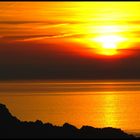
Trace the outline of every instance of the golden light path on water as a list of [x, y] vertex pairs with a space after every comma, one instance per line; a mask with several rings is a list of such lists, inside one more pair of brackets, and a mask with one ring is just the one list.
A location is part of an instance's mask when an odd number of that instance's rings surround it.
[[119, 121], [117, 123], [118, 117], [115, 112], [117, 111], [117, 106], [115, 98], [114, 100], [115, 96], [112, 92], [111, 95], [105, 96], [103, 101], [104, 107], [103, 109], [102, 107], [103, 113], [103, 117], [102, 118], [103, 124], [101, 125], [108, 126], [112, 126], [117, 127], [119, 124], [118, 125]]
[[97, 83], [91, 82], [93, 83], [88, 82], [72, 84], [72, 83], [56, 83], [55, 84], [51, 83], [47, 84], [48, 83], [14, 83], [5, 85], [5, 86], [1, 84], [1, 88], [0, 97], [0, 102], [6, 104], [10, 111], [21, 120], [26, 120], [28, 121], [40, 119], [44, 122], [48, 122], [52, 123], [56, 125], [62, 125], [66, 122], [70, 123], [80, 128], [83, 125], [88, 125], [96, 127], [111, 127], [120, 128], [132, 132], [139, 132], [140, 128], [140, 111], [138, 107], [140, 104], [140, 82], [101, 82]]

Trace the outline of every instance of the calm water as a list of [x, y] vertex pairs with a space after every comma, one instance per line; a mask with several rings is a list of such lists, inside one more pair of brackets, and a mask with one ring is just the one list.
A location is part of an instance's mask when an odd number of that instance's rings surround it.
[[75, 82], [69, 81], [71, 82], [65, 81], [67, 82], [0, 82], [0, 102], [6, 104], [10, 111], [21, 120], [27, 120], [25, 121], [41, 119], [44, 122], [48, 122], [52, 123], [56, 125], [61, 125], [66, 122], [70, 123], [77, 126], [79, 129], [83, 125], [90, 125], [96, 127], [107, 127], [109, 126], [114, 127], [121, 128], [126, 131], [135, 132], [140, 132], [140, 108], [139, 110], [140, 102], [140, 81], [93, 81]]

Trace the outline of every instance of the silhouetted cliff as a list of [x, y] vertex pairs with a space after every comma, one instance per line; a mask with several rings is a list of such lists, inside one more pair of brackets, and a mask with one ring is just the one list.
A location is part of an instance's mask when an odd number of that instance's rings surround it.
[[8, 110], [5, 105], [1, 104], [0, 105], [0, 138], [94, 138], [114, 139], [131, 138], [135, 138], [134, 136], [124, 133], [121, 129], [109, 128], [96, 128], [89, 126], [83, 126], [83, 127], [79, 129], [74, 126], [67, 123], [66, 123], [62, 126], [55, 126], [49, 123], [45, 123], [45, 124], [38, 120], [35, 122], [23, 122], [19, 120], [15, 117], [11, 115], [11, 114]]

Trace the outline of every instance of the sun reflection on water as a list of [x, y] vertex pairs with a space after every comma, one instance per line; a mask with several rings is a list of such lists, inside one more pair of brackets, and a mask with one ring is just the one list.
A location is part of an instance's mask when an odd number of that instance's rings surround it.
[[103, 121], [102, 122], [104, 126], [117, 127], [118, 125], [118, 121], [117, 123], [118, 118], [117, 113], [118, 115], [117, 110], [118, 112], [117, 103], [116, 96], [112, 91], [109, 95], [105, 96], [104, 95], [103, 102], [104, 106], [103, 106], [102, 110], [103, 108], [103, 119], [102, 117]]
[[[74, 125], [79, 128], [84, 125], [88, 125], [99, 128], [106, 127], [121, 128], [122, 130], [137, 131], [139, 132], [140, 128], [140, 112], [139, 108], [140, 104], [140, 82], [134, 81], [135, 82], [130, 81], [124, 82], [111, 82], [113, 81], [107, 82], [101, 81], [100, 84], [98, 82], [92, 83], [68, 83], [62, 84], [64, 83], [44, 84], [30, 83], [23, 84], [19, 83], [11, 84], [1, 84], [0, 98], [1, 102], [5, 104], [13, 115], [18, 117], [20, 120], [27, 121], [34, 121], [38, 119], [44, 122], [49, 122], [55, 125], [62, 125], [66, 122]], [[79, 89], [85, 88], [89, 90], [86, 91], [75, 91], [76, 87]], [[54, 88], [55, 87], [58, 92], [49, 90]], [[61, 91], [58, 85], [62, 86]], [[20, 91], [20, 89], [24, 89], [24, 91]], [[3, 89], [5, 87], [7, 91]], [[70, 88], [73, 91], [69, 91]], [[92, 90], [89, 91], [90, 87]], [[43, 89], [44, 91], [39, 90]]]

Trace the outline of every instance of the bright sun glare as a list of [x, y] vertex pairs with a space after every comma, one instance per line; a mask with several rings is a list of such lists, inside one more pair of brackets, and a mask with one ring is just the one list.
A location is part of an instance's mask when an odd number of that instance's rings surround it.
[[94, 38], [94, 41], [100, 43], [100, 47], [101, 46], [99, 50], [99, 53], [106, 55], [115, 55], [117, 52], [118, 47], [118, 43], [119, 43], [125, 40], [124, 38], [118, 35], [105, 35], [101, 36]]

